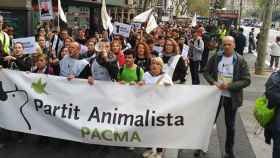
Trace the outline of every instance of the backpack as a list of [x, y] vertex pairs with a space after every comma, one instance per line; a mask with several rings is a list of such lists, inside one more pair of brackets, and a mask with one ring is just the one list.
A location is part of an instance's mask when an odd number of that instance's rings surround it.
[[264, 96], [257, 98], [256, 103], [254, 110], [254, 114], [255, 118], [261, 126], [265, 128], [266, 127], [274, 120], [275, 116], [275, 112], [279, 106], [280, 104], [280, 72], [278, 71], [273, 73], [272, 73], [270, 77], [268, 79], [265, 85], [265, 96]]
[[264, 96], [257, 98], [255, 104], [254, 112], [254, 116], [257, 121], [260, 125], [261, 127], [266, 128], [273, 120], [275, 116], [275, 111], [276, 107], [275, 107], [271, 109], [268, 108], [268, 99]]
[[[137, 78], [137, 82], [141, 81], [140, 73], [141, 69], [139, 66], [137, 66], [136, 71]], [[120, 76], [121, 76], [123, 71], [123, 67], [119, 70]]]

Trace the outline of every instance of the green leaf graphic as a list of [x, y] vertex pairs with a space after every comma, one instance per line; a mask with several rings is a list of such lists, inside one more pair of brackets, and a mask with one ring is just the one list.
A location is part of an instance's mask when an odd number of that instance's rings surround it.
[[41, 77], [37, 82], [33, 82], [31, 88], [32, 86], [32, 88], [36, 93], [41, 94], [48, 94], [45, 90], [47, 83], [43, 83]]

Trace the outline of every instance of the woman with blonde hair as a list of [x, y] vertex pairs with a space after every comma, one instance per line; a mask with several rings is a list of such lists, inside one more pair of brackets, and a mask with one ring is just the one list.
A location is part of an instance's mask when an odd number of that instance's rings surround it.
[[122, 67], [125, 63], [125, 57], [123, 52], [122, 51], [122, 46], [121, 41], [120, 41], [116, 39], [112, 41], [111, 46], [111, 51], [116, 55], [118, 62], [119, 66]]
[[66, 37], [64, 40], [64, 47], [67, 47], [68, 48], [70, 44], [70, 43], [76, 41], [71, 37]]
[[174, 39], [170, 38], [166, 39], [163, 51], [162, 57], [164, 64], [163, 71], [169, 75], [172, 79], [173, 82], [179, 83], [183, 83], [186, 81], [185, 79], [187, 72], [187, 66], [186, 66], [184, 58], [180, 55], [180, 49], [178, 44]]
[[144, 73], [144, 75], [143, 80], [144, 84], [148, 84], [165, 85], [173, 85], [173, 83], [171, 77], [167, 74], [163, 72], [164, 63], [161, 57], [154, 57], [150, 59], [152, 60], [151, 61], [149, 71]]
[[[162, 85], [169, 86], [173, 85], [173, 83], [171, 77], [167, 75], [169, 74], [163, 72], [163, 68], [164, 64], [163, 60], [159, 57], [153, 57], [152, 59], [151, 57], [151, 62], [149, 71], [144, 73], [143, 81], [137, 84], [142, 85], [146, 84], [149, 85]], [[146, 158], [160, 158], [162, 157], [163, 149], [161, 148], [151, 148], [153, 149], [149, 149], [142, 154], [143, 157]]]

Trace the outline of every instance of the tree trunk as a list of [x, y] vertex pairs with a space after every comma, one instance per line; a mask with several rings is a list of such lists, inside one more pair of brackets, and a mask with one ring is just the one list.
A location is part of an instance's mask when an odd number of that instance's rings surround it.
[[273, 0], [266, 0], [264, 8], [263, 17], [263, 25], [261, 28], [260, 34], [258, 42], [257, 53], [258, 51], [257, 59], [255, 67], [255, 74], [259, 75], [263, 75], [265, 72], [265, 62], [267, 53], [268, 41], [268, 37], [269, 31], [271, 27], [272, 15], [272, 8]]
[[235, 1], [233, 0], [231, 0], [231, 9], [235, 9]]
[[150, 1], [151, 0], [146, 0], [144, 1], [143, 12], [147, 10], [148, 4]]

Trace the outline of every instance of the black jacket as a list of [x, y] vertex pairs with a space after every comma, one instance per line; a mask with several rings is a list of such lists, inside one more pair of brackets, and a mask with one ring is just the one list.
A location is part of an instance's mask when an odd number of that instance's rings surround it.
[[[184, 57], [180, 57], [180, 58], [177, 64], [172, 77], [172, 81], [177, 81], [184, 82], [186, 81], [185, 78], [187, 74], [187, 67], [183, 58]], [[164, 63], [168, 63], [168, 62], [170, 58], [170, 56], [163, 56], [162, 58]]]
[[141, 59], [137, 57], [136, 56], [135, 64], [142, 68], [144, 71], [145, 72], [149, 71], [150, 67], [149, 69], [150, 65], [150, 60], [146, 58], [142, 59]]
[[246, 37], [242, 34], [238, 34], [240, 35], [237, 35], [235, 39], [236, 45], [236, 51], [238, 52], [243, 51], [246, 46]]
[[32, 58], [28, 55], [22, 55], [21, 57], [17, 57], [17, 59], [16, 60], [9, 63], [5, 62], [4, 63], [4, 67], [7, 68], [14, 70], [25, 71], [30, 71], [32, 66]]

